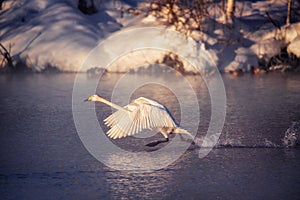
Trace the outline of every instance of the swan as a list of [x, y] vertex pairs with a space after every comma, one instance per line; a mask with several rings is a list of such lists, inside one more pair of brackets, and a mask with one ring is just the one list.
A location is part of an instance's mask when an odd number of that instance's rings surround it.
[[133, 135], [138, 133], [144, 129], [148, 129], [158, 131], [164, 136], [164, 140], [156, 141], [150, 143], [146, 145], [151, 147], [155, 146], [160, 143], [169, 141], [169, 135], [173, 133], [178, 134], [184, 134], [194, 139], [193, 135], [186, 130], [179, 126], [172, 115], [167, 108], [163, 105], [153, 100], [144, 97], [140, 97], [134, 100], [126, 106], [122, 107], [111, 102], [96, 94], [88, 97], [85, 101], [101, 102], [117, 110], [117, 111], [112, 114], [105, 119], [104, 120], [104, 124], [111, 128], [107, 133], [108, 138], [117, 139]]

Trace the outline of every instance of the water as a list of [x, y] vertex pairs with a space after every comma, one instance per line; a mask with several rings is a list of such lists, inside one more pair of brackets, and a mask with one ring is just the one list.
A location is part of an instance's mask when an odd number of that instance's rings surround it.
[[[237, 79], [227, 75], [223, 76], [227, 97], [227, 113], [224, 128], [217, 148], [213, 149], [205, 158], [199, 159], [198, 154], [199, 148], [192, 146], [176, 161], [163, 169], [148, 173], [123, 172], [112, 169], [97, 161], [85, 148], [78, 135], [73, 121], [72, 108], [72, 93], [75, 74], [17, 74], [0, 76], [0, 136], [1, 140], [0, 169], [0, 199], [166, 199], [300, 199], [300, 148], [282, 148], [285, 131], [296, 121], [300, 121], [300, 74], [279, 74], [275, 73], [264, 76], [256, 76], [246, 75]], [[197, 76], [186, 76], [198, 98], [200, 119], [195, 119], [190, 115], [191, 121], [185, 122], [180, 103], [175, 97], [174, 92], [158, 84], [149, 84], [138, 88], [129, 94], [130, 99], [142, 96], [153, 98], [166, 105], [179, 122], [198, 137], [205, 135], [210, 119], [210, 98], [204, 82]], [[116, 103], [125, 104], [118, 94], [114, 94], [114, 87], [124, 75], [118, 74], [107, 74], [102, 78], [97, 91], [107, 98], [112, 98]], [[130, 87], [140, 80], [151, 79], [161, 79], [177, 87], [179, 94], [182, 89], [176, 74], [165, 75], [145, 75], [127, 74], [129, 83], [119, 86], [124, 95]], [[146, 139], [143, 132], [139, 138], [125, 138], [113, 142], [128, 151], [156, 151], [147, 149], [144, 144], [162, 137], [158, 134]], [[101, 121], [111, 113], [111, 108], [97, 103], [96, 110], [100, 125], [106, 131], [108, 130]], [[80, 73], [81, 80], [89, 83], [98, 77]], [[199, 126], [195, 129], [189, 129], [199, 120]], [[93, 109], [94, 103], [86, 104], [88, 109]], [[188, 106], [191, 99], [187, 95], [185, 101]]]

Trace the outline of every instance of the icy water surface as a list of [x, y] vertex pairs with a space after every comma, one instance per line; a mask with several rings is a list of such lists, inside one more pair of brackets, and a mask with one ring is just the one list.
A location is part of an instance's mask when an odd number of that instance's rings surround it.
[[[72, 108], [72, 93], [75, 74], [34, 74], [0, 75], [0, 136], [1, 140], [0, 169], [0, 199], [7, 199], [300, 199], [300, 148], [282, 148], [284, 134], [294, 121], [300, 121], [300, 74], [274, 74], [263, 76], [255, 76], [247, 75], [236, 79], [229, 76], [223, 76], [227, 97], [227, 113], [224, 128], [217, 148], [213, 149], [205, 158], [199, 160], [197, 147], [192, 146], [175, 162], [163, 169], [148, 173], [135, 173], [118, 171], [107, 167], [89, 154], [80, 140], [73, 121]], [[206, 133], [210, 118], [210, 98], [204, 82], [197, 76], [188, 76], [187, 79], [197, 94], [201, 119], [194, 119], [191, 114], [191, 120], [182, 125], [199, 138]], [[166, 105], [173, 114], [177, 121], [181, 121], [181, 107], [173, 91], [158, 84], [149, 84], [130, 92], [131, 100], [140, 96], [151, 97]], [[123, 76], [120, 74], [107, 74], [101, 80], [96, 91], [107, 98], [112, 98], [117, 104], [126, 105], [114, 92], [114, 87]], [[161, 138], [159, 134], [147, 139], [143, 132], [139, 138], [126, 138], [114, 141], [115, 144], [129, 151], [154, 151], [157, 149], [146, 149], [145, 144], [151, 140]], [[111, 108], [101, 104], [96, 104], [96, 111], [99, 122], [104, 131], [108, 130], [101, 121], [111, 113]], [[127, 84], [119, 86], [125, 94], [127, 89], [141, 79], [152, 79], [153, 75], [144, 75], [130, 74]], [[174, 73], [167, 76], [159, 75], [154, 76], [174, 86], [179, 92], [183, 90]], [[81, 81], [90, 81], [98, 77], [80, 74]], [[197, 120], [199, 123], [198, 129], [189, 130]], [[189, 103], [190, 99], [188, 95], [184, 102]], [[89, 102], [88, 109], [95, 105]]]

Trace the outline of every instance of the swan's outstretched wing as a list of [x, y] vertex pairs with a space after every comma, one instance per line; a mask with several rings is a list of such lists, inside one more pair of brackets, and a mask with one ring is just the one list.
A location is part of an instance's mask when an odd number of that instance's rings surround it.
[[172, 117], [169, 113], [167, 109], [163, 106], [153, 101], [144, 101], [149, 99], [144, 98], [142, 102], [138, 99], [131, 103], [125, 107], [129, 111], [119, 110], [117, 111], [104, 120], [105, 124], [111, 128], [107, 133], [108, 137], [115, 139], [133, 135], [139, 132], [144, 129], [149, 129], [167, 127], [177, 127]]

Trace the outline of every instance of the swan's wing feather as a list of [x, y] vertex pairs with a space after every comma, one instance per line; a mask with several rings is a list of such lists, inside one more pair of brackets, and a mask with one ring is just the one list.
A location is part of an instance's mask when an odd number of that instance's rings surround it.
[[104, 120], [105, 124], [111, 128], [107, 133], [108, 137], [115, 139], [133, 135], [139, 132], [144, 129], [149, 129], [167, 127], [176, 127], [176, 125], [166, 108], [160, 105], [160, 106], [143, 103], [138, 103], [133, 102], [125, 107], [130, 111], [124, 112], [123, 110], [119, 110], [114, 113], [108, 117]]

